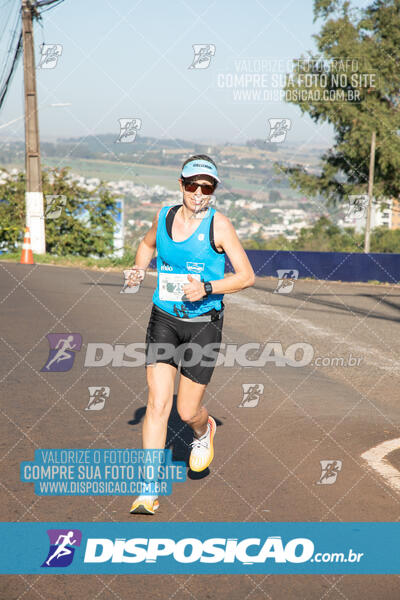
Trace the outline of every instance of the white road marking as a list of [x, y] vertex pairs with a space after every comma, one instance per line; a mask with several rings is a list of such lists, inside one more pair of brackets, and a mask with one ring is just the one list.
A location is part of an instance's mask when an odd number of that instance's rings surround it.
[[390, 453], [400, 448], [400, 438], [395, 438], [397, 439], [388, 440], [379, 444], [361, 455], [361, 458], [367, 461], [368, 465], [373, 469], [378, 472], [393, 489], [400, 491], [400, 471], [393, 466], [389, 462], [385, 457]]
[[338, 344], [347, 346], [352, 353], [362, 357], [362, 364], [368, 364], [376, 368], [400, 374], [400, 368], [399, 361], [392, 358], [386, 354], [379, 350], [379, 360], [377, 360], [377, 351], [353, 341], [348, 341], [342, 336], [328, 327], [323, 327], [317, 326], [307, 319], [301, 318], [288, 317], [284, 312], [271, 305], [264, 305], [257, 302], [247, 294], [236, 295], [232, 294], [224, 298], [224, 302], [238, 305], [247, 310], [250, 310], [276, 319], [277, 315], [284, 321], [294, 324], [302, 329], [309, 335], [313, 335], [320, 338], [328, 338], [329, 340]]

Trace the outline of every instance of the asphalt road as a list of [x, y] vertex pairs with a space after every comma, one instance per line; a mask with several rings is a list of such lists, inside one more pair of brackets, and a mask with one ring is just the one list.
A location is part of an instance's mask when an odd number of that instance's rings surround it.
[[[378, 286], [298, 280], [290, 294], [274, 293], [276, 279], [258, 279], [254, 288], [226, 298], [224, 344], [275, 343], [275, 359], [262, 366], [219, 366], [207, 390], [206, 405], [218, 424], [215, 459], [206, 475], [175, 484], [172, 496], [160, 498], [160, 509], [152, 521], [399, 521], [399, 492], [378, 472], [370, 468], [361, 455], [382, 442], [400, 437], [399, 374], [400, 337], [399, 332], [400, 286]], [[0, 477], [2, 521], [149, 521], [149, 517], [129, 515], [130, 497], [37, 497], [32, 484], [19, 482], [19, 463], [24, 460], [33, 460], [35, 448], [132, 448], [141, 446], [141, 424], [147, 400], [144, 367], [84, 367], [88, 343], [126, 344], [143, 341], [149, 315], [155, 278], [149, 274], [139, 294], [120, 294], [121, 278], [119, 273], [48, 266], [24, 266], [1, 261], [0, 266], [2, 419]], [[76, 598], [166, 600], [174, 598], [248, 600], [301, 598], [307, 600], [399, 598], [399, 576], [278, 576], [274, 575], [192, 576], [1, 576], [1, 599]], [[48, 357], [47, 333], [81, 333], [83, 343], [69, 372], [51, 373], [40, 372]], [[173, 410], [169, 426], [169, 442], [176, 459], [187, 460], [190, 433]], [[294, 343], [304, 347], [312, 354], [306, 366], [279, 365], [279, 348], [285, 354]], [[90, 386], [109, 386], [110, 395], [101, 411], [87, 411]], [[335, 483], [321, 486], [321, 460], [342, 462]], [[242, 406], [249, 383], [259, 390], [248, 406]], [[398, 453], [395, 449], [392, 464], [400, 468]], [[301, 350], [293, 356], [299, 362]]]

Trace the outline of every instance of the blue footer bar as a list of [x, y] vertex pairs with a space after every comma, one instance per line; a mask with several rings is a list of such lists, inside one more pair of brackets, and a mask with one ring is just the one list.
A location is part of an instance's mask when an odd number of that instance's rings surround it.
[[284, 574], [400, 574], [400, 554], [397, 549], [400, 536], [400, 523], [374, 522], [348, 523], [277, 523], [261, 522], [235, 523], [229, 522], [139, 523], [133, 522], [107, 523], [66, 522], [62, 523], [0, 523], [1, 547], [0, 573], [7, 574], [205, 574], [279, 573]]

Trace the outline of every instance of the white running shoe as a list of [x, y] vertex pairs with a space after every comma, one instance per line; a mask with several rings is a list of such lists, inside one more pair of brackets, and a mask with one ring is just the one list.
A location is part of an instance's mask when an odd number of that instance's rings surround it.
[[190, 455], [189, 466], [192, 471], [199, 472], [203, 471], [209, 466], [213, 459], [214, 455], [213, 441], [216, 430], [216, 422], [210, 415], [208, 418], [207, 432], [202, 436], [200, 438], [194, 437], [193, 442], [191, 444], [192, 449]]

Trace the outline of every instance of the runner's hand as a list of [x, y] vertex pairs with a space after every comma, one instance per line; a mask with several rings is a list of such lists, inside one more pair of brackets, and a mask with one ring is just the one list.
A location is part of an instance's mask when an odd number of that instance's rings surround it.
[[133, 287], [142, 282], [145, 276], [145, 270], [135, 265], [130, 269], [124, 271], [125, 279], [125, 284], [129, 287]]
[[189, 284], [184, 285], [183, 288], [184, 293], [187, 300], [193, 302], [200, 300], [205, 296], [205, 291], [203, 282], [200, 281], [194, 278], [190, 275], [188, 275]]

